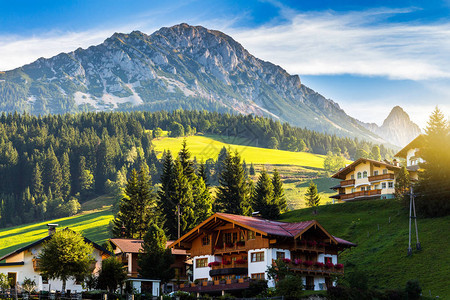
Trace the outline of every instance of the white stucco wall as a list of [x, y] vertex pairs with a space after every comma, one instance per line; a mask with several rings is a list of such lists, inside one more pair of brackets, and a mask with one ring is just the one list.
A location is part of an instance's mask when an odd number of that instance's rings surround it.
[[332, 258], [332, 262], [333, 264], [337, 264], [337, 255], [327, 254], [319, 254], [318, 257], [318, 262], [326, 263], [325, 262], [325, 257], [330, 257]]
[[[264, 273], [264, 277], [268, 282], [268, 287], [274, 287], [275, 285], [274, 281], [269, 279], [266, 272], [268, 267], [272, 265], [272, 260], [276, 260], [277, 257], [276, 252], [285, 252], [285, 258], [291, 259], [290, 251], [289, 250], [273, 248], [272, 249], [264, 248], [262, 249], [256, 249], [248, 251], [248, 275], [251, 279], [252, 274]], [[251, 254], [256, 252], [264, 252], [264, 261], [258, 262], [251, 262]]]
[[222, 262], [221, 261], [220, 257], [216, 257], [213, 255], [204, 255], [202, 256], [197, 256], [193, 257], [193, 280], [207, 278], [207, 280], [212, 280], [211, 276], [209, 274], [209, 270], [210, 272], [211, 268], [207, 266], [205, 267], [197, 268], [197, 260], [200, 259], [207, 258], [208, 260], [207, 264], [208, 263], [216, 261]]
[[[42, 278], [38, 272], [34, 271], [32, 259], [37, 256], [43, 245], [38, 245], [34, 247], [25, 251], [23, 256], [23, 260], [20, 256], [20, 261], [24, 262], [24, 265], [10, 266], [0, 266], [0, 273], [8, 274], [9, 273], [16, 273], [16, 276], [18, 284], [21, 285], [25, 278], [29, 278], [35, 281], [37, 286], [37, 289], [47, 291], [52, 290], [57, 291], [61, 291], [62, 287], [62, 281], [58, 280], [49, 280], [47, 284], [43, 284]], [[66, 283], [66, 289], [72, 292], [79, 292], [83, 290], [82, 286], [75, 284], [75, 280], [68, 280]], [[101, 267], [101, 263], [102, 259], [100, 251], [94, 248], [94, 252], [93, 255], [96, 261], [96, 267], [93, 273], [96, 273]], [[6, 262], [10, 262], [19, 261], [13, 257], [6, 259]]]

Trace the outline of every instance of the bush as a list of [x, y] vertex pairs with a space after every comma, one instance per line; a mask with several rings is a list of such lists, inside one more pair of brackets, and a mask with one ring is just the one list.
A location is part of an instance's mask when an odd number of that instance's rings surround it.
[[245, 289], [242, 294], [244, 298], [250, 298], [255, 297], [262, 294], [265, 294], [268, 288], [266, 280], [252, 280], [251, 282], [250, 280], [249, 288]]
[[298, 299], [302, 296], [303, 290], [303, 281], [301, 277], [296, 275], [288, 275], [282, 280], [278, 281], [278, 282], [276, 286], [276, 294], [279, 296], [283, 296], [287, 299]]
[[411, 280], [406, 283], [405, 292], [408, 300], [413, 300], [420, 299], [420, 294], [421, 296], [422, 289], [418, 280]]

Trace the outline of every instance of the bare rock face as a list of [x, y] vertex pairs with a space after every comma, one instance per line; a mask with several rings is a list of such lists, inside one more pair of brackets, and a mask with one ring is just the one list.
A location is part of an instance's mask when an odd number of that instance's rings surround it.
[[183, 24], [162, 28], [150, 35], [135, 30], [128, 34], [116, 33], [99, 45], [60, 54], [48, 59], [41, 59], [17, 69], [0, 73], [0, 111], [27, 111], [34, 114], [113, 110], [157, 110], [192, 109], [260, 115], [319, 131], [383, 142], [375, 133], [344, 112], [337, 103], [302, 85], [298, 75], [290, 75], [281, 67], [254, 57], [236, 41], [224, 33], [199, 26]]
[[400, 147], [404, 147], [406, 145], [421, 133], [421, 131], [418, 125], [411, 121], [409, 115], [399, 106], [395, 106], [390, 113], [381, 126], [373, 123], [361, 123], [364, 127], [383, 138], [385, 140], [392, 144]]

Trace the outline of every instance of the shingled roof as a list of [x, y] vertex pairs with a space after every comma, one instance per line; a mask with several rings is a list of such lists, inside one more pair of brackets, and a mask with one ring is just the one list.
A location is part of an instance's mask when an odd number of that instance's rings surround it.
[[[112, 243], [120, 249], [121, 253], [139, 253], [142, 248], [143, 240], [139, 239], [128, 239], [118, 238], [117, 238], [110, 239], [111, 244]], [[187, 255], [186, 251], [181, 249], [172, 249], [172, 254], [175, 255]], [[170, 244], [171, 244], [175, 241], [167, 241], [166, 244], [166, 248], [168, 248]]]
[[207, 219], [177, 240], [169, 246], [173, 248], [183, 240], [191, 240], [199, 234], [201, 228], [212, 228], [219, 225], [221, 223], [216, 222], [218, 218], [223, 221], [233, 223], [249, 230], [255, 231], [266, 236], [277, 236], [291, 238], [296, 238], [313, 226], [317, 226], [337, 244], [347, 247], [357, 245], [350, 242], [333, 236], [328, 233], [316, 220], [313, 220], [291, 223], [269, 220], [258, 217], [253, 217], [238, 215], [223, 213], [216, 213]]

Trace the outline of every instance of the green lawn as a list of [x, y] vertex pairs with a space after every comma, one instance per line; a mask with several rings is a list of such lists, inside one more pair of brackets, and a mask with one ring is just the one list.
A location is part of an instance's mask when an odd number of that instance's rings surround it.
[[59, 224], [59, 228], [63, 228], [68, 227], [76, 232], [80, 232], [86, 237], [97, 243], [101, 244], [105, 242], [110, 236], [107, 228], [109, 223], [113, 218], [111, 206], [107, 206], [95, 210], [83, 213], [70, 217], [51, 220], [32, 224], [28, 224], [12, 227], [0, 229], [0, 257], [28, 244], [46, 236], [47, 234], [47, 228], [46, 224], [51, 223], [55, 223]]
[[430, 290], [433, 297], [438, 296], [442, 299], [450, 298], [450, 254], [449, 250], [450, 238], [448, 232], [450, 228], [450, 217], [418, 219], [419, 237], [423, 249], [420, 253], [415, 251], [411, 257], [407, 257], [406, 253], [408, 245], [408, 212], [397, 203], [392, 200], [379, 200], [375, 201], [369, 201], [319, 206], [317, 215], [313, 215], [311, 209], [303, 209], [289, 212], [282, 215], [282, 220], [291, 222], [316, 219], [333, 235], [346, 239], [357, 244], [357, 248], [345, 251], [340, 258], [345, 263], [351, 262], [367, 272], [371, 286], [383, 288], [392, 288], [403, 287], [409, 279], [418, 279], [422, 286], [424, 295], [429, 296]]
[[[196, 156], [198, 160], [212, 158], [216, 159], [222, 147], [230, 147], [234, 152], [236, 149], [247, 163], [275, 165], [285, 165], [300, 166], [310, 168], [323, 169], [323, 164], [324, 156], [305, 152], [294, 152], [254, 147], [245, 145], [245, 140], [236, 138], [226, 138], [219, 136], [205, 136], [198, 135], [187, 137], [187, 145], [193, 156]], [[153, 144], [160, 157], [165, 149], [170, 149], [175, 157], [180, 150], [182, 142], [184, 138], [175, 138], [163, 137], [165, 138], [154, 139]]]

